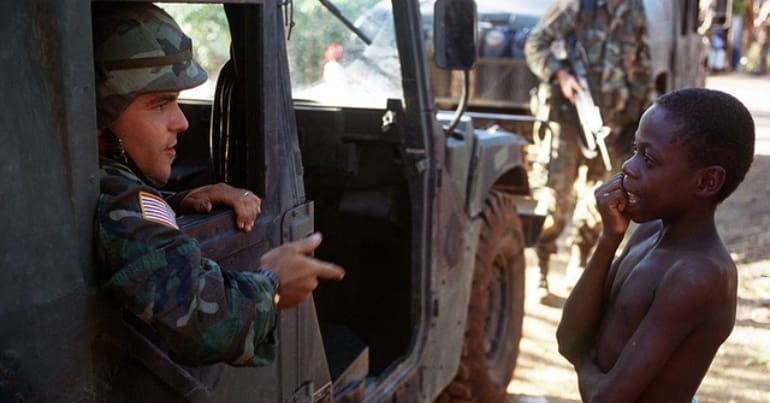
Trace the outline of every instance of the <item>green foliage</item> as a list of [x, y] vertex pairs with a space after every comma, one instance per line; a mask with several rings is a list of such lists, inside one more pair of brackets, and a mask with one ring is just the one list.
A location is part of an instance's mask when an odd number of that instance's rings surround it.
[[[324, 62], [324, 51], [331, 43], [345, 44], [353, 34], [350, 30], [317, 0], [294, 0], [294, 20], [295, 24], [290, 39], [287, 43], [290, 55], [290, 67], [292, 71], [294, 82], [309, 83], [320, 80]], [[340, 11], [347, 18], [352, 22], [379, 0], [330, 0]], [[344, 65], [344, 48], [342, 62]]]
[[[320, 79], [324, 62], [324, 51], [331, 43], [346, 44], [353, 33], [317, 0], [294, 0], [294, 26], [287, 44], [290, 56], [290, 66], [295, 82], [311, 83]], [[196, 59], [208, 73], [210, 77], [217, 77], [220, 66], [229, 59], [230, 36], [226, 16], [221, 5], [187, 4], [172, 4], [160, 3], [159, 6], [166, 10], [177, 22], [185, 33], [192, 38]], [[352, 22], [380, 0], [329, 0]]]
[[221, 5], [185, 4], [158, 4], [175, 19], [182, 29], [192, 40], [196, 59], [208, 73], [210, 77], [217, 77], [220, 68], [229, 58], [230, 37], [228, 25], [224, 10]]
[[745, 12], [745, 5], [743, 0], [733, 0], [733, 8], [732, 12], [736, 15], [743, 15]]

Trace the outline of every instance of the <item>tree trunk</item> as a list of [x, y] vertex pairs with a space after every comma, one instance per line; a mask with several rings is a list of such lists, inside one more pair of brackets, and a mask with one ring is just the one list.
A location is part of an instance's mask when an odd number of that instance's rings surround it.
[[755, 38], [754, 27], [753, 22], [755, 17], [754, 12], [754, 0], [744, 0], [744, 20], [742, 32], [741, 37], [741, 47], [743, 55], [747, 55], [751, 45]]

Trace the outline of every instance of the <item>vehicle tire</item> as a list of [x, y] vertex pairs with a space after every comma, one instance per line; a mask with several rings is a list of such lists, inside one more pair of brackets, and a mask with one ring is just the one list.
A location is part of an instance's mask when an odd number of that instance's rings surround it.
[[524, 240], [521, 221], [512, 198], [504, 193], [494, 191], [487, 197], [476, 256], [462, 356], [456, 376], [438, 398], [436, 402], [470, 402], [491, 403], [504, 401], [507, 386], [513, 375], [519, 351], [524, 311], [525, 271]]

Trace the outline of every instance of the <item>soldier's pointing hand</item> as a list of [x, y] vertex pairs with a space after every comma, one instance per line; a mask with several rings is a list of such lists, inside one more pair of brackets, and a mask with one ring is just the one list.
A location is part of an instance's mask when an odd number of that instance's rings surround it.
[[318, 285], [318, 279], [341, 280], [345, 274], [344, 270], [339, 266], [307, 256], [320, 245], [322, 238], [320, 233], [315, 233], [304, 239], [282, 245], [267, 252], [260, 260], [260, 266], [276, 274], [279, 281], [279, 287], [276, 294], [280, 295], [277, 308], [284, 309], [292, 308], [306, 299]]

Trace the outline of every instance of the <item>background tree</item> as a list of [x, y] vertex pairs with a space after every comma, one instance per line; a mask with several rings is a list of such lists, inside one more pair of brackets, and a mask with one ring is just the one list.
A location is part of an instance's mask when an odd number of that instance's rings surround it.
[[[294, 9], [292, 34], [288, 42], [289, 51], [292, 55], [290, 67], [295, 82], [310, 83], [320, 80], [323, 68], [325, 50], [331, 43], [346, 44], [351, 36], [351, 31], [321, 4], [319, 0], [294, 0], [293, 5]], [[192, 40], [194, 44], [195, 57], [208, 73], [211, 79], [215, 79], [221, 67], [229, 58], [230, 35], [226, 17], [221, 5], [189, 4], [165, 4], [158, 4], [169, 13]], [[330, 0], [349, 20], [354, 21], [380, 0]], [[298, 31], [312, 31], [312, 36], [305, 33], [297, 36]], [[342, 62], [344, 64], [344, 47]]]
[[230, 43], [230, 37], [228, 25], [224, 12], [221, 6], [197, 4], [160, 4], [177, 22], [185, 33], [192, 39], [195, 58], [208, 73], [210, 77], [216, 77], [221, 67], [230, 57], [229, 49]]
[[[309, 36], [305, 33], [297, 35], [292, 35], [288, 43], [289, 50], [292, 54], [291, 66], [294, 82], [311, 83], [320, 80], [322, 74], [324, 59], [324, 52], [329, 45], [336, 43], [343, 45], [343, 56], [341, 62], [344, 66], [345, 60], [345, 47], [353, 33], [317, 0], [294, 0], [294, 19], [295, 24], [293, 31], [311, 30], [314, 34]], [[380, 0], [330, 0], [351, 23]]]

